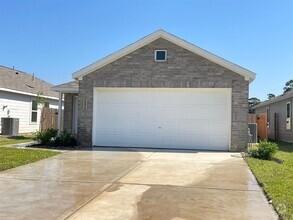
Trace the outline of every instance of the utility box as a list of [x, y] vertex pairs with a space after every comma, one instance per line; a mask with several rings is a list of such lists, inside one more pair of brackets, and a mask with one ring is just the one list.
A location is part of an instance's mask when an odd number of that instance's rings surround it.
[[258, 141], [257, 127], [257, 123], [248, 123], [249, 132], [250, 136], [250, 143], [257, 143]]
[[3, 135], [11, 135], [15, 136], [19, 135], [19, 119], [17, 118], [1, 118], [2, 134]]

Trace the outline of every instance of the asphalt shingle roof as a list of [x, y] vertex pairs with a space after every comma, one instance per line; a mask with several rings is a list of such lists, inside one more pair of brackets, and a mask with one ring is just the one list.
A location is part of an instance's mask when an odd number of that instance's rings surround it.
[[74, 81], [73, 81], [66, 83], [55, 86], [53, 87], [57, 89], [58, 88], [79, 88], [79, 84], [77, 80], [76, 80]]
[[281, 95], [275, 97], [269, 100], [262, 102], [259, 104], [253, 107], [253, 109], [255, 109], [266, 106], [273, 103], [284, 100], [284, 99], [293, 98], [293, 90], [289, 91]]
[[19, 70], [13, 69], [6, 67], [0, 65], [0, 90], [2, 89], [1, 88], [14, 90], [22, 92], [37, 94], [38, 92], [42, 92], [44, 96], [49, 96], [53, 97], [58, 98], [58, 93], [50, 90], [53, 85], [38, 78], [32, 75]]

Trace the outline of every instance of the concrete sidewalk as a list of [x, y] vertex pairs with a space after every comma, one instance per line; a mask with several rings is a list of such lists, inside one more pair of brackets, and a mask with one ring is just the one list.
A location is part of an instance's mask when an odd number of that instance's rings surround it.
[[0, 173], [0, 219], [32, 219], [36, 218], [43, 219], [176, 219], [277, 219], [276, 215], [268, 203], [250, 170], [238, 153], [205, 152], [166, 150], [136, 149], [102, 148], [97, 148], [92, 151], [72, 151], [34, 163], [6, 171]]
[[17, 143], [16, 144], [2, 145], [0, 147], [5, 147], [20, 148], [26, 148], [31, 147], [29, 146], [39, 143], [36, 141], [30, 141], [32, 142]]

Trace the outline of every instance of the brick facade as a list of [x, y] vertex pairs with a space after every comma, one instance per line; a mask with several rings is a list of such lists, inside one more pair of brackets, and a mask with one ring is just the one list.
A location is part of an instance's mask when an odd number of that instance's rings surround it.
[[[231, 136], [231, 151], [238, 151], [246, 149], [248, 128], [247, 124], [248, 102], [248, 86], [249, 82], [244, 79], [244, 77], [187, 50], [161, 38], [109, 64], [83, 77], [79, 84], [79, 111], [78, 138], [81, 144], [85, 146], [90, 146], [92, 138], [93, 92], [93, 87], [141, 87], [145, 88], [149, 87], [154, 88], [232, 88], [232, 113]], [[154, 49], [166, 49], [168, 52], [168, 58], [166, 62], [154, 62]], [[87, 106], [85, 110], [82, 102], [87, 99]]]
[[63, 130], [68, 132], [71, 133], [72, 133], [73, 111], [73, 100], [74, 96], [75, 96], [79, 95], [75, 93], [67, 93], [65, 94], [64, 95], [64, 111]]

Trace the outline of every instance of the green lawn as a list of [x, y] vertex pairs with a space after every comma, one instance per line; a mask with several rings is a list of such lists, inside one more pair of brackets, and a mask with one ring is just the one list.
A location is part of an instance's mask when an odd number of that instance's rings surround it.
[[[266, 193], [268, 198], [272, 200], [275, 208], [283, 219], [293, 219], [293, 143], [280, 142], [276, 142], [279, 146], [279, 150], [274, 156], [277, 160], [268, 161], [252, 158], [247, 158], [245, 159], [260, 184], [263, 188]], [[280, 163], [281, 160], [284, 163]]]
[[0, 171], [1, 171], [19, 166], [37, 161], [46, 158], [59, 154], [60, 152], [44, 150], [24, 149], [2, 147], [1, 147], [0, 148]]
[[22, 143], [34, 141], [33, 140], [31, 135], [27, 135], [25, 136], [1, 136], [0, 139], [0, 146], [4, 146], [6, 145]]

